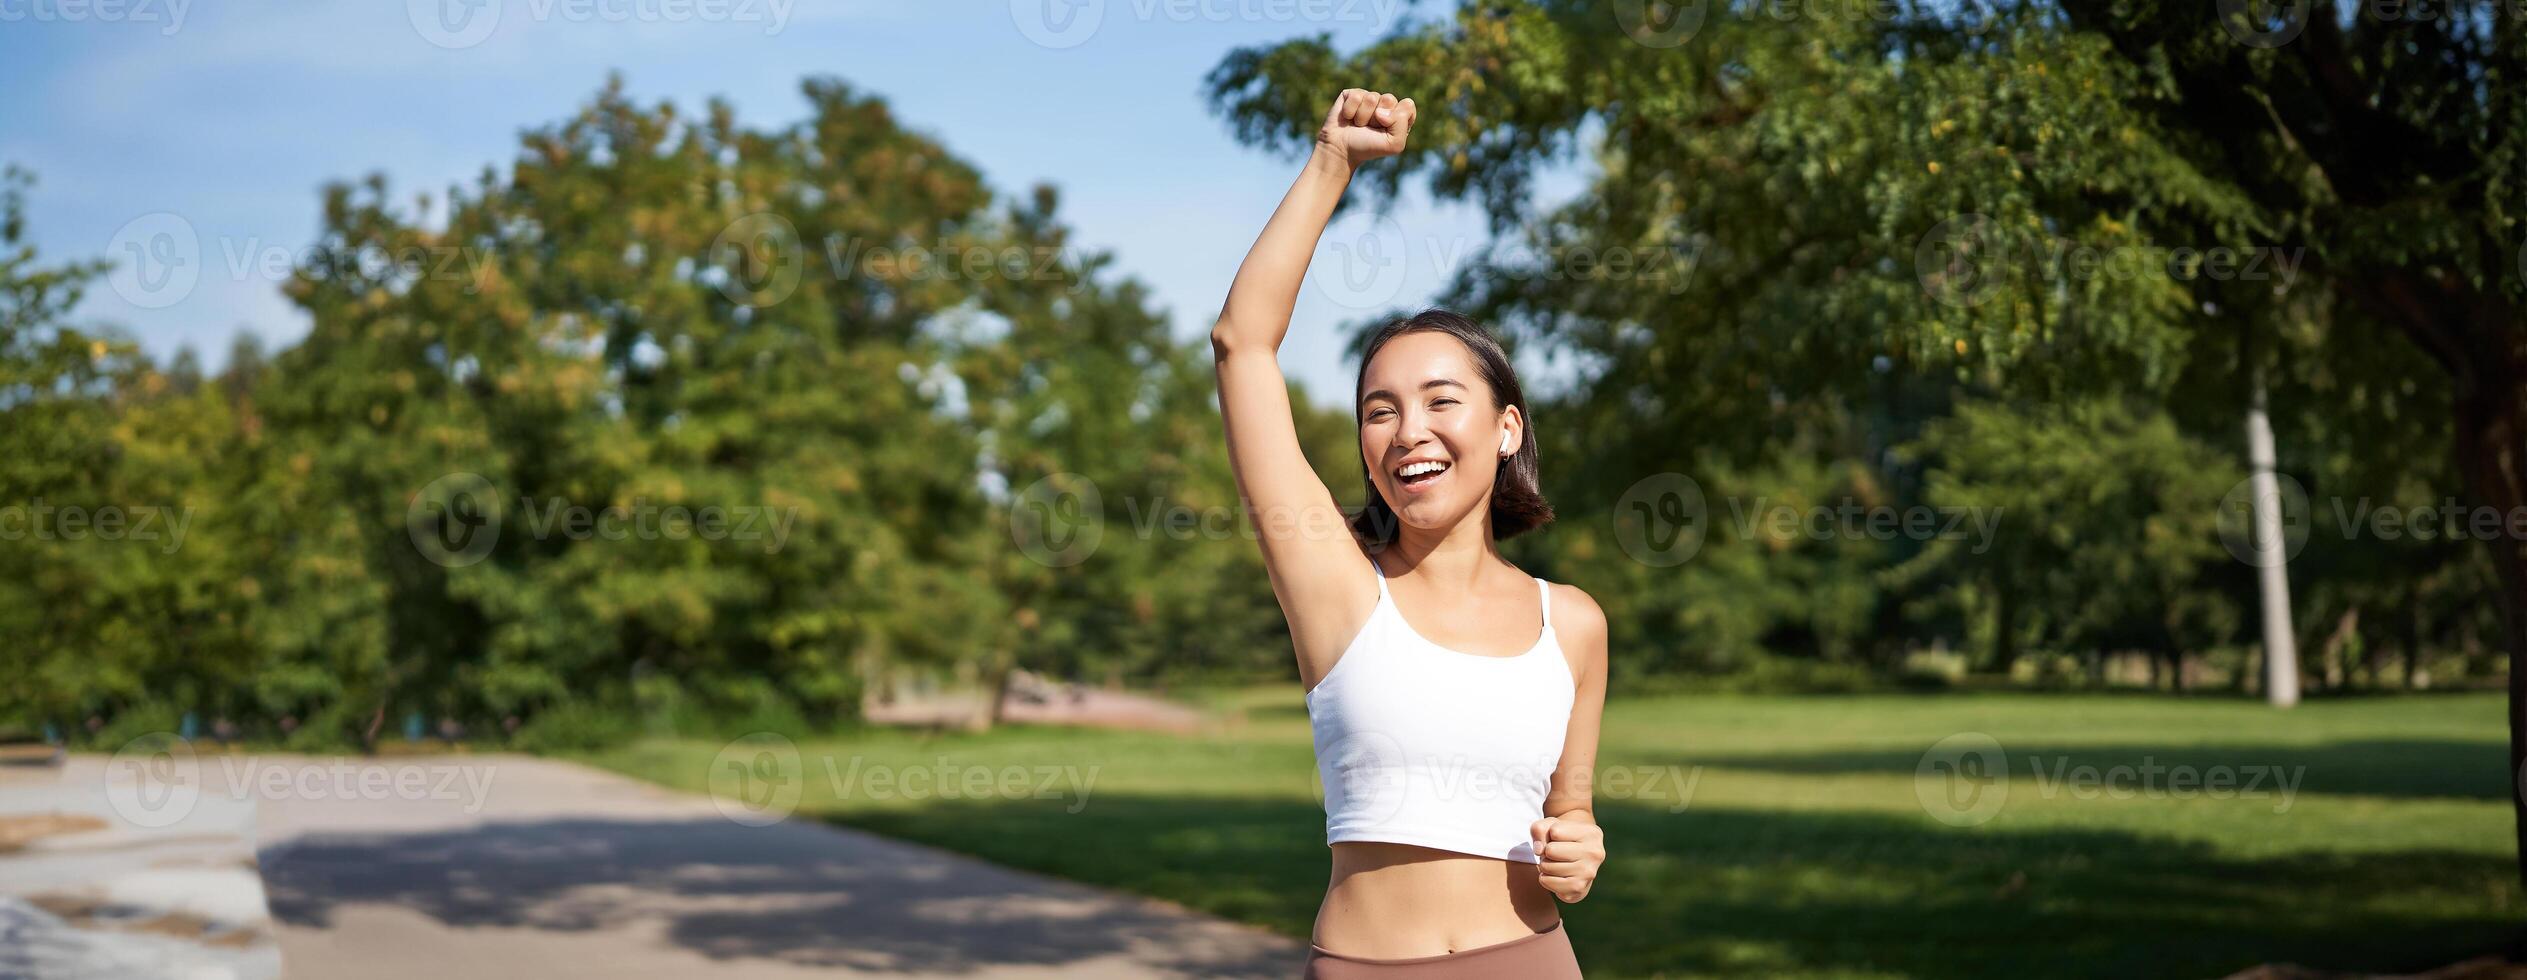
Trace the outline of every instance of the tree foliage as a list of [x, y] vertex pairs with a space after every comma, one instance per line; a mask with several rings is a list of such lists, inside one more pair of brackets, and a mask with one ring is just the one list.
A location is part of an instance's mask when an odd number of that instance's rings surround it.
[[[1003, 201], [977, 171], [842, 82], [810, 79], [806, 120], [773, 130], [743, 127], [728, 107], [636, 106], [611, 84], [573, 118], [522, 133], [517, 158], [444, 196], [401, 205], [381, 178], [327, 188], [317, 248], [284, 287], [314, 323], [307, 337], [268, 357], [244, 344], [213, 380], [62, 325], [93, 265], [43, 268], [21, 247], [5, 266], [7, 500], [187, 509], [196, 525], [179, 551], [62, 540], [6, 550], [0, 616], [31, 652], [7, 694], [7, 710], [29, 722], [180, 709], [287, 727], [309, 742], [374, 739], [386, 718], [539, 719], [593, 703], [657, 714], [831, 720], [854, 716], [872, 683], [1018, 666], [1090, 678], [1277, 669], [1280, 626], [1252, 551], [1150, 520], [1235, 506], [1201, 351], [1172, 338], [1141, 287], [1071, 241], [1050, 189]], [[1042, 550], [1023, 489], [1055, 476], [1098, 494], [1101, 543], [1073, 555]]]
[[[1521, 248], [1472, 264], [1457, 288], [1462, 301], [1518, 333], [1579, 353], [1594, 370], [1539, 428], [1585, 490], [1667, 469], [1766, 458], [1894, 391], [1936, 390], [2043, 410], [2121, 398], [2173, 416], [2192, 437], [2230, 446], [2250, 388], [2269, 384], [2292, 468], [2323, 502], [2394, 486], [2388, 499], [2455, 497], [2504, 517], [2527, 512], [2527, 324], [2522, 324], [2521, 209], [2527, 200], [2527, 26], [2511, 4], [2226, 4], [2071, 0], [1815, 5], [1512, 0], [1466, 5], [1346, 54], [1319, 36], [1234, 52], [1210, 76], [1214, 106], [1245, 140], [1270, 147], [1298, 139], [1320, 93], [1355, 84], [1414, 95], [1428, 119], [1386, 189], [1418, 174], [1441, 197], [1477, 201]], [[2512, 684], [2513, 773], [2527, 753], [2527, 536], [2492, 534], [2468, 559], [2497, 569]], [[1569, 275], [1573, 255], [1687, 256], [1692, 289], [1622, 274]], [[1536, 175], [1585, 150], [1596, 174], [1576, 200], [1531, 217]], [[1901, 444], [1924, 415], [1896, 414], [1867, 442]], [[2215, 504], [2147, 491], [2104, 497], [2193, 510]], [[2100, 530], [2079, 515], [2055, 514], [2046, 528]], [[2450, 590], [2488, 575], [2410, 577]], [[2353, 540], [2341, 552], [2377, 554], [2376, 542]], [[2140, 582], [2183, 580], [2135, 567]]]

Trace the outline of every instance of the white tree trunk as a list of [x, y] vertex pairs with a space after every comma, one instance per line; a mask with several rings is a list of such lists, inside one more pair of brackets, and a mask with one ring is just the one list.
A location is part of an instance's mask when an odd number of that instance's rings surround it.
[[2275, 443], [2268, 417], [2262, 371], [2252, 369], [2252, 392], [2246, 425], [2253, 496], [2253, 532], [2260, 548], [2269, 548], [2266, 560], [2258, 563], [2265, 656], [2265, 688], [2270, 705], [2284, 708], [2294, 706], [2300, 698], [2299, 669], [2286, 568], [2287, 545], [2284, 539], [2282, 504], [2277, 476]]

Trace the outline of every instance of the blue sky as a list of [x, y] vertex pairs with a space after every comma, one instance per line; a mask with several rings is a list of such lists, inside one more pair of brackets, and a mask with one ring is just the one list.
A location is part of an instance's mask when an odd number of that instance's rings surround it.
[[[1347, 49], [1382, 35], [1413, 8], [1400, 0], [478, 0], [318, 3], [92, 0], [85, 9], [50, 0], [0, 1], [0, 158], [37, 172], [29, 219], [37, 245], [53, 260], [116, 254], [136, 233], [179, 218], [199, 243], [198, 279], [181, 291], [96, 288], [81, 309], [83, 320], [119, 325], [162, 356], [188, 343], [214, 363], [241, 329], [286, 344], [307, 326], [267, 274], [236, 270], [247, 256], [297, 252], [313, 239], [322, 184], [383, 171], [401, 196], [447, 188], [513, 156], [518, 131], [567, 117], [619, 69], [633, 98], [695, 106], [722, 95], [754, 126], [784, 125], [804, 115], [799, 79], [829, 73], [888, 99], [901, 120], [978, 165], [1003, 194], [1052, 182], [1083, 245], [1114, 250], [1122, 270], [1148, 281], [1183, 337], [1204, 333], [1246, 249], [1295, 173], [1295, 161], [1237, 145], [1201, 100], [1201, 77], [1231, 48], [1328, 31]], [[1435, 205], [1415, 192], [1383, 221], [1363, 208], [1329, 230], [1317, 271], [1344, 267], [1326, 255], [1377, 256], [1348, 286], [1323, 276], [1303, 290], [1284, 364], [1321, 401], [1338, 400], [1352, 380], [1335, 329], [1383, 307], [1430, 299], [1444, 285], [1451, 265], [1485, 237], [1480, 217], [1469, 205]], [[1577, 168], [1546, 185], [1554, 196], [1578, 189]]]

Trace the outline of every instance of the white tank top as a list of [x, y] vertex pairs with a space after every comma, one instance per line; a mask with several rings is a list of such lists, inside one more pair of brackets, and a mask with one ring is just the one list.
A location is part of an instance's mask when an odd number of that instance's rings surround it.
[[1563, 747], [1575, 695], [1575, 681], [1551, 624], [1549, 586], [1536, 579], [1545, 614], [1539, 637], [1527, 652], [1509, 658], [1465, 653], [1431, 643], [1404, 621], [1378, 569], [1379, 601], [1362, 630], [1306, 698], [1327, 818], [1327, 842], [1372, 841], [1409, 844], [1526, 863], [1538, 862], [1528, 832], [1538, 818]]

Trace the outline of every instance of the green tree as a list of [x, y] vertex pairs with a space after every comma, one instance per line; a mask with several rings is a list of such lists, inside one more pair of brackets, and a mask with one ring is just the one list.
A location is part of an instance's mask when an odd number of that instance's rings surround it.
[[11, 506], [14, 540], [0, 550], [0, 632], [8, 636], [11, 668], [0, 697], [31, 719], [56, 719], [85, 707], [93, 673], [115, 673], [117, 665], [102, 661], [84, 623], [54, 619], [51, 602], [64, 597], [71, 584], [56, 571], [70, 558], [59, 542], [29, 526], [36, 507], [92, 504], [86, 475], [105, 460], [108, 418], [98, 394], [113, 347], [67, 324], [67, 315], [104, 266], [91, 262], [46, 266], [26, 237], [23, 205], [32, 176], [12, 166], [0, 174], [0, 500]]
[[1957, 601], [1987, 613], [1994, 664], [2006, 673], [2025, 641], [2086, 654], [2093, 671], [2103, 671], [2105, 653], [2141, 649], [2181, 681], [2187, 643], [2220, 638], [2237, 623], [2235, 606], [2199, 589], [2205, 570], [2232, 559], [2221, 546], [2215, 509], [2202, 505], [2236, 485], [2244, 473], [2234, 460], [2182, 435], [2169, 417], [2108, 399], [2028, 410], [1991, 403], [1969, 404], [1931, 426], [1907, 451], [1929, 459], [1926, 499], [1940, 508], [1989, 515], [1999, 530], [1989, 541], [1943, 537], [1895, 574], [1908, 579], [1953, 582]]
[[178, 358], [172, 370], [160, 371], [125, 337], [71, 326], [67, 313], [104, 266], [87, 262], [44, 268], [23, 240], [22, 195], [32, 179], [12, 169], [0, 183], [0, 499], [7, 509], [0, 526], [0, 632], [8, 634], [8, 686], [0, 691], [0, 712], [53, 723], [145, 705], [155, 713], [125, 725], [172, 726], [177, 711], [234, 711], [232, 677], [245, 673], [254, 659], [246, 622], [253, 588], [240, 566], [227, 515], [238, 502], [222, 482], [238, 468], [236, 423], [224, 396]]
[[[671, 105], [635, 106], [611, 83], [574, 117], [523, 133], [517, 158], [444, 196], [400, 205], [380, 177], [326, 188], [318, 247], [284, 288], [314, 321], [306, 338], [270, 356], [243, 340], [215, 378], [182, 353], [162, 372], [123, 341], [70, 328], [64, 315], [102, 265], [41, 266], [20, 240], [21, 180], [6, 184], [6, 264], [0, 264], [0, 490], [11, 503], [182, 507], [197, 519], [180, 554], [48, 542], [0, 551], [0, 623], [33, 644], [0, 709], [28, 720], [101, 712], [122, 724], [169, 723], [178, 709], [292, 722], [302, 744], [374, 743], [391, 717], [546, 718], [602, 736], [607, 712], [779, 726], [853, 715], [867, 682], [894, 669], [1156, 678], [1215, 670], [1286, 672], [1280, 625], [1253, 554], [1207, 540], [1239, 528], [1204, 351], [1173, 339], [1141, 286], [1071, 241], [1049, 188], [1004, 203], [970, 166], [839, 80], [809, 79], [805, 121], [768, 130], [742, 126], [722, 103], [693, 118]], [[1064, 562], [1033, 546], [1022, 490], [1054, 476], [1101, 488], [1103, 545]], [[1343, 427], [1313, 419], [1327, 444]]]
[[[1682, 434], [1752, 454], [1782, 423], [1772, 402], [1857, 390], [1876, 355], [1910, 372], [2036, 401], [2120, 391], [2168, 396], [2181, 419], [2238, 418], [2248, 377], [2262, 370], [2280, 390], [2322, 373], [2353, 394], [2330, 411], [2366, 415], [2402, 437], [2368, 447], [2392, 466], [2453, 454], [2471, 500], [2509, 515], [2527, 506], [2527, 336], [2517, 316], [2520, 188], [2527, 173], [2527, 34], [2507, 4], [2445, 5], [2422, 17], [2325, 2], [2289, 6], [2279, 22], [2230, 4], [2085, 0], [1812, 8], [1518, 0], [1469, 6], [1344, 56], [1321, 37], [1232, 53], [1211, 75], [1215, 105], [1249, 141], [1275, 146], [1304, 139], [1307, 105], [1345, 84], [1413, 93], [1426, 110], [1412, 152], [1389, 179], [1424, 173], [1440, 196], [1479, 199], [1504, 229], [1519, 223], [1534, 176], [1594, 135], [1599, 174], [1577, 201], [1524, 227], [1549, 261], [1579, 248], [1693, 255], [1696, 288], [1682, 300], [1638, 279], [1544, 275], [1521, 259], [1476, 265], [1466, 298], [1499, 320], [1596, 355], [1586, 428]], [[2527, 539], [2492, 542], [2508, 634], [2513, 774], [2527, 761]], [[2292, 281], [2211, 265], [2215, 247], [2250, 256], [2306, 256]], [[2080, 251], [2138, 258], [2150, 274], [2114, 278], [2079, 266]], [[2450, 414], [2428, 421], [2408, 414], [2416, 387], [2449, 391]]]
[[[290, 291], [316, 322], [308, 338], [274, 360], [259, 400], [274, 424], [279, 477], [308, 496], [274, 519], [326, 528], [275, 564], [278, 631], [315, 670], [294, 672], [365, 737], [385, 710], [532, 715], [574, 698], [670, 700], [710, 713], [852, 715], [866, 683], [891, 668], [1153, 674], [1186, 655], [1247, 648], [1268, 624], [1269, 605], [1204, 603], [1204, 590], [1243, 573], [1192, 541], [1136, 532], [1133, 509], [1234, 500], [1202, 419], [1211, 410], [1207, 376], [1134, 284], [1070, 245], [1049, 189], [1002, 207], [976, 171], [838, 80], [806, 82], [809, 118], [788, 128], [749, 130], [717, 103], [699, 118], [630, 103], [613, 84], [573, 119], [524, 134], [518, 160], [447, 196], [443, 228], [395, 206], [380, 181], [328, 191], [323, 260], [301, 270]], [[1000, 488], [1017, 492], [1052, 474], [1081, 474], [1107, 495], [1108, 543], [1079, 569], [1035, 559]], [[716, 510], [761, 517], [778, 537], [572, 533], [569, 507]], [[445, 546], [486, 518], [498, 536], [474, 551]], [[370, 260], [423, 256], [428, 270]]]

